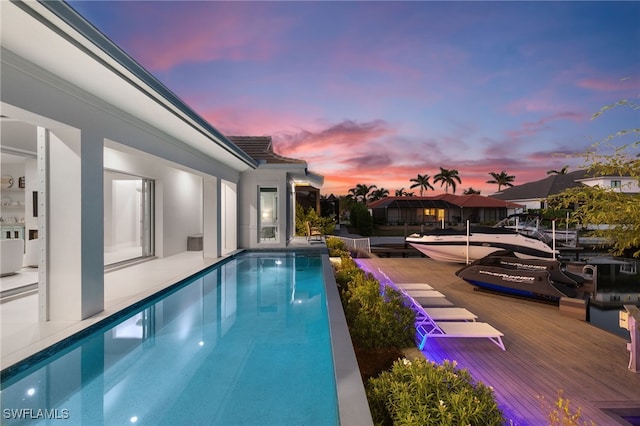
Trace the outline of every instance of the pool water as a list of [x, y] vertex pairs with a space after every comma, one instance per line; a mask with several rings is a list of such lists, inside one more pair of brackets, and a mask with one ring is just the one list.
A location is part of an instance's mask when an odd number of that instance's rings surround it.
[[124, 425], [129, 424], [167, 425], [335, 425], [339, 424], [335, 380], [321, 259], [320, 255], [300, 255], [267, 252], [241, 255], [205, 273], [196, 276], [159, 300], [153, 300], [127, 316], [79, 341], [15, 376], [4, 378], [1, 394], [2, 424]]

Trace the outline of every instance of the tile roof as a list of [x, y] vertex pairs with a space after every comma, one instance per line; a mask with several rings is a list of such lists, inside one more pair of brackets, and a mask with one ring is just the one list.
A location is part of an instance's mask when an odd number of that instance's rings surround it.
[[398, 208], [438, 208], [465, 207], [470, 208], [474, 207], [479, 208], [515, 208], [522, 207], [522, 205], [511, 202], [483, 196], [475, 194], [473, 195], [458, 195], [445, 193], [429, 197], [386, 197], [368, 204], [369, 208], [393, 207]]
[[559, 193], [566, 189], [582, 185], [578, 180], [587, 177], [587, 170], [577, 170], [566, 174], [558, 174], [550, 175], [543, 179], [507, 188], [498, 193], [490, 195], [491, 198], [495, 198], [501, 200], [516, 200], [539, 199], [545, 199], [552, 195]]
[[260, 163], [273, 164], [308, 164], [303, 160], [294, 159], [282, 156], [274, 152], [271, 136], [227, 136], [233, 143], [255, 160]]

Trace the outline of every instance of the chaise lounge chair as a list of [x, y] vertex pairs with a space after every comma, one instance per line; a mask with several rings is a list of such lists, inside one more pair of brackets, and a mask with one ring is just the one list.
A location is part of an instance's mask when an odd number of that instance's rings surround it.
[[505, 352], [506, 349], [502, 340], [504, 334], [486, 322], [476, 322], [477, 316], [465, 308], [454, 307], [453, 303], [446, 299], [445, 295], [432, 289], [428, 284], [418, 283], [408, 283], [394, 284], [379, 267], [379, 271], [387, 281], [386, 285], [393, 286], [400, 290], [416, 313], [416, 332], [418, 339], [418, 347], [421, 351], [426, 344], [428, 338], [487, 338]]
[[506, 349], [502, 340], [503, 334], [488, 323], [468, 321], [432, 321], [427, 324], [434, 326], [429, 330], [424, 326], [417, 327], [417, 333], [420, 337], [419, 348], [421, 351], [424, 347], [428, 338], [487, 338], [493, 343], [505, 351]]

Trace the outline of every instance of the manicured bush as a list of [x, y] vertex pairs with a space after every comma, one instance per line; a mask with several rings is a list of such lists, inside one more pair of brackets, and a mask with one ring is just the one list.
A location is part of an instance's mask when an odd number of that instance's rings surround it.
[[415, 313], [404, 302], [402, 295], [392, 288], [388, 288], [381, 294], [380, 283], [370, 274], [364, 274], [352, 273], [351, 279], [341, 291], [341, 298], [348, 326], [353, 343], [359, 347], [367, 350], [382, 348], [404, 348], [414, 344], [415, 326]]
[[326, 237], [326, 245], [329, 252], [329, 257], [337, 257], [348, 256], [349, 252], [343, 240], [339, 238], [335, 237]]
[[379, 377], [370, 379], [365, 387], [374, 423], [381, 426], [392, 425], [476, 425], [480, 426], [501, 425], [506, 421], [495, 400], [492, 389], [479, 382], [474, 382], [467, 370], [457, 369], [455, 362], [446, 361], [441, 364], [419, 358], [412, 361], [404, 359], [395, 362], [390, 371], [383, 372]]

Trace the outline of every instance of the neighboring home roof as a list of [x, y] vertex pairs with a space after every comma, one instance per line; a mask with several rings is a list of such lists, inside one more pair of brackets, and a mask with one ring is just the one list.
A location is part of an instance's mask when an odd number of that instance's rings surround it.
[[386, 197], [372, 202], [368, 204], [368, 207], [372, 209], [377, 208], [386, 208], [390, 207], [395, 208], [446, 208], [457, 207], [443, 200], [434, 199], [430, 197]]
[[306, 161], [302, 160], [294, 159], [282, 156], [274, 152], [271, 136], [227, 136], [228, 139], [259, 163], [274, 164], [302, 164], [307, 165]]
[[527, 183], [520, 185], [507, 188], [497, 193], [490, 195], [491, 198], [495, 198], [501, 200], [519, 200], [546, 199], [550, 196], [561, 192], [566, 189], [583, 185], [578, 180], [587, 177], [587, 170], [577, 170], [566, 174], [556, 174], [550, 175], [541, 180]]
[[515, 208], [522, 207], [521, 205], [514, 203], [477, 195], [467, 195], [441, 194], [436, 196], [426, 197], [388, 197], [372, 202], [368, 205], [370, 209], [387, 207], [402, 208], [475, 208]]
[[445, 193], [435, 196], [439, 198], [447, 201], [459, 207], [478, 208], [516, 208], [523, 207], [522, 205], [512, 202], [483, 196], [478, 194], [462, 195], [458, 195]]

